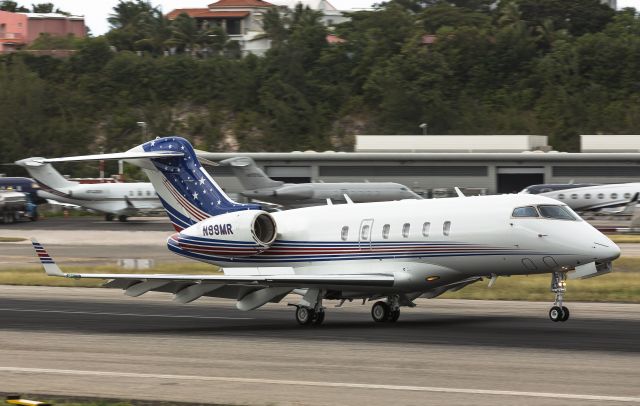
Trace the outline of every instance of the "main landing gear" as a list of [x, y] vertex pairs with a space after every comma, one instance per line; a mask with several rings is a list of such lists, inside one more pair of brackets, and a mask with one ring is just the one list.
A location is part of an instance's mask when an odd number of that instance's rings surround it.
[[568, 320], [570, 315], [569, 309], [563, 305], [563, 297], [566, 290], [566, 273], [560, 272], [552, 272], [551, 287], [551, 291], [555, 293], [555, 299], [553, 307], [550, 309], [549, 314], [550, 319], [554, 322], [564, 322]]
[[295, 305], [296, 309], [295, 315], [296, 317], [296, 321], [301, 325], [318, 325], [322, 324], [325, 318], [325, 312], [322, 303], [324, 292], [318, 289], [308, 289], [307, 292], [301, 300], [299, 304]]
[[399, 319], [400, 313], [399, 299], [398, 296], [392, 296], [388, 298], [387, 302], [381, 301], [376, 302], [372, 307], [371, 313], [372, 317], [375, 322], [395, 322]]

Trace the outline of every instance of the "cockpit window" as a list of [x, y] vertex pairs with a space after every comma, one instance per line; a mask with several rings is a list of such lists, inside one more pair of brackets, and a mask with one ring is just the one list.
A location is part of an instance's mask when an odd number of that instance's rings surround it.
[[512, 217], [539, 217], [539, 215], [536, 209], [532, 206], [527, 206], [525, 207], [521, 207], [514, 209], [512, 213]]
[[577, 218], [568, 207], [555, 205], [539, 205], [538, 209], [543, 217], [554, 219], [571, 220], [577, 220]]

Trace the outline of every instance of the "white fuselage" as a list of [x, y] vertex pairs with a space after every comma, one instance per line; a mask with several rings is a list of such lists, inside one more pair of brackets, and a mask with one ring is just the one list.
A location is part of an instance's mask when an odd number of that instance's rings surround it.
[[96, 211], [118, 215], [133, 215], [139, 212], [162, 209], [162, 206], [151, 183], [101, 183], [97, 184], [77, 184], [52, 190], [40, 189], [37, 196], [47, 199], [51, 199], [59, 202], [81, 206]]
[[[549, 273], [597, 261], [611, 260], [619, 255], [619, 248], [609, 239], [576, 215], [576, 220], [511, 217], [516, 207], [559, 204], [555, 201], [540, 195], [508, 195], [336, 205], [295, 209], [272, 214], [277, 225], [277, 240], [262, 253], [248, 257], [228, 259], [203, 255], [186, 255], [192, 258], [222, 266], [226, 269], [237, 267], [289, 267], [295, 269], [295, 273], [378, 273], [403, 271], [410, 289], [420, 290], [461, 280], [473, 276]], [[203, 237], [199, 226], [195, 225], [182, 231], [181, 235]], [[438, 278], [430, 282], [425, 279], [433, 276]]]
[[636, 193], [640, 193], [640, 183], [625, 183], [623, 184], [615, 184], [591, 186], [564, 190], [559, 190], [541, 193], [538, 195], [549, 197], [557, 200], [567, 205], [575, 210], [582, 211], [594, 210], [606, 208], [620, 208], [629, 203]]

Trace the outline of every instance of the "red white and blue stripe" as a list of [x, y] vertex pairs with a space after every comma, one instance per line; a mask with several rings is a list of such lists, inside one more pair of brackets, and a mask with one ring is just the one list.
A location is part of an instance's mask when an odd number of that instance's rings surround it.
[[168, 241], [168, 248], [174, 253], [198, 260], [219, 263], [291, 263], [327, 261], [413, 258], [417, 259], [435, 257], [537, 255], [538, 253], [513, 247], [505, 247], [457, 242], [426, 242], [422, 241], [402, 242], [374, 242], [365, 245], [357, 242], [314, 242], [277, 240], [268, 248], [259, 246], [252, 242], [231, 242], [187, 236], [178, 233], [171, 236]]
[[54, 262], [53, 260], [41, 244], [36, 242], [32, 242], [32, 244], [42, 264], [53, 264]]

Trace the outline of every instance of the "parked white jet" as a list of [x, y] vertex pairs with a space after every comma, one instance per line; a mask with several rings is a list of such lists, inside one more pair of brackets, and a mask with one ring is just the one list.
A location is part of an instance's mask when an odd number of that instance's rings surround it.
[[344, 202], [346, 199], [345, 195], [354, 202], [374, 202], [407, 199], [423, 199], [421, 197], [402, 184], [390, 182], [357, 182], [325, 183], [302, 183], [298, 184], [286, 183], [269, 178], [255, 163], [250, 157], [235, 157], [221, 161], [220, 165], [230, 166], [245, 190], [240, 194], [251, 199], [276, 204], [288, 208], [324, 204], [328, 198], [335, 202]]
[[316, 206], [272, 213], [264, 212], [258, 205], [236, 203], [225, 194], [199, 163], [191, 145], [183, 138], [171, 137], [148, 142], [125, 153], [48, 160], [53, 162], [89, 159], [126, 159], [144, 169], [161, 198], [177, 232], [168, 239], [168, 248], [176, 254], [222, 267], [224, 275], [112, 274], [63, 274], [37, 240], [33, 243], [47, 274], [54, 276], [109, 279], [107, 287], [122, 288], [128, 296], [138, 296], [150, 291], [169, 292], [179, 304], [190, 302], [202, 296], [214, 296], [235, 299], [239, 310], [253, 310], [269, 302], [278, 302], [291, 292], [303, 296], [297, 304], [296, 319], [301, 324], [321, 324], [325, 315], [324, 300], [378, 300], [372, 307], [372, 318], [378, 322], [398, 320], [401, 306], [414, 306], [413, 300], [419, 297], [435, 297], [449, 290], [456, 290], [487, 277], [550, 273], [556, 300], [549, 313], [552, 321], [566, 321], [570, 313], [563, 303], [567, 274], [571, 278], [595, 276], [611, 271], [611, 262], [619, 256], [620, 250], [612, 241], [584, 221], [567, 206], [549, 198], [526, 194]]
[[616, 209], [620, 211], [624, 210], [630, 203], [637, 202], [640, 191], [640, 183], [623, 183], [621, 184], [612, 184], [583, 186], [569, 185], [563, 189], [557, 188], [545, 191], [544, 185], [534, 185], [524, 189], [521, 193], [537, 194], [541, 196], [546, 196], [564, 202], [573, 209], [579, 211], [590, 211], [608, 209], [606, 210]]
[[112, 221], [116, 215], [120, 221], [124, 222], [128, 217], [141, 212], [162, 209], [162, 205], [151, 183], [112, 183], [82, 184], [74, 181], [70, 181], [60, 174], [45, 158], [33, 157], [14, 162], [20, 166], [24, 167], [38, 184], [40, 188], [37, 192], [39, 197], [54, 200], [61, 203], [75, 205], [100, 212], [105, 214], [105, 220]]

